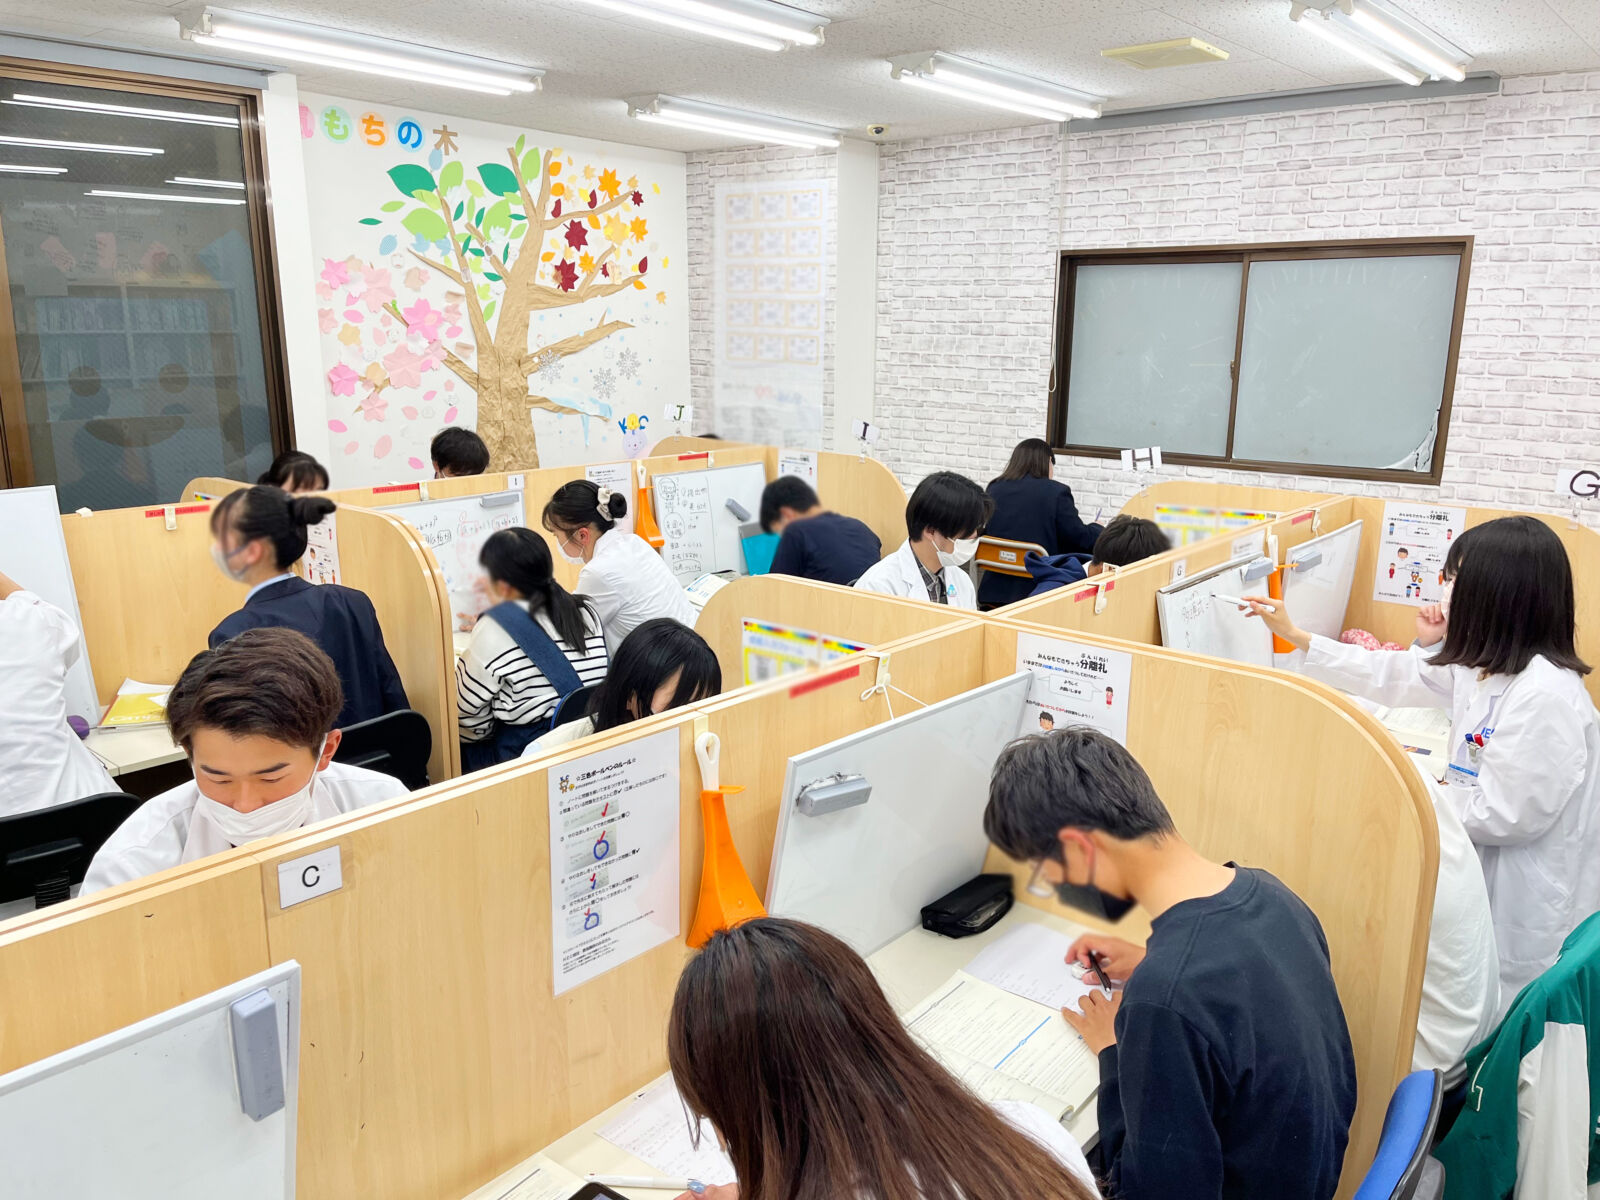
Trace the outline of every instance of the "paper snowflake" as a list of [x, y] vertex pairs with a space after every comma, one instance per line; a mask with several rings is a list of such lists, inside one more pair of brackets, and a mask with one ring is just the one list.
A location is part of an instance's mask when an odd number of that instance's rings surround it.
[[619, 353], [617, 362], [619, 373], [630, 378], [638, 375], [640, 364], [639, 354], [630, 348], [625, 348]]
[[615, 391], [617, 380], [614, 372], [608, 368], [603, 368], [595, 371], [592, 384], [593, 390], [596, 396], [604, 400], [611, 399]]
[[552, 350], [547, 349], [540, 354], [535, 363], [534, 370], [540, 378], [547, 384], [553, 384], [559, 381], [562, 369], [562, 355]]

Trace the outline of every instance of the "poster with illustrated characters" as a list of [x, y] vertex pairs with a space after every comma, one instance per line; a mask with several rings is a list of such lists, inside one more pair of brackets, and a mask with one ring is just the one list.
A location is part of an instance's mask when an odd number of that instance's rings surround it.
[[824, 348], [829, 317], [826, 290], [829, 269], [826, 231], [830, 223], [830, 190], [825, 179], [775, 182], [723, 181], [716, 190], [716, 255], [713, 273], [715, 340], [713, 411], [702, 425], [731, 440], [792, 447], [814, 447], [822, 444], [825, 377]]
[[1373, 594], [1375, 600], [1419, 607], [1440, 601], [1444, 579], [1444, 563], [1454, 538], [1460, 535], [1466, 527], [1466, 508], [1430, 506], [1403, 502], [1387, 502], [1379, 532], [1379, 548]]
[[431, 473], [427, 445], [440, 428], [474, 427], [490, 446], [493, 470], [520, 470], [622, 459], [645, 452], [653, 418], [688, 392], [685, 200], [683, 156], [368, 103], [302, 93], [301, 115], [327, 410], [328, 464], [339, 486], [369, 485]]
[[1079, 644], [1068, 640], [1029, 634], [1018, 634], [1014, 669], [1029, 672], [1033, 677], [1016, 736], [1045, 733], [1071, 726], [1089, 726], [1125, 745], [1131, 694], [1132, 656], [1127, 653]]

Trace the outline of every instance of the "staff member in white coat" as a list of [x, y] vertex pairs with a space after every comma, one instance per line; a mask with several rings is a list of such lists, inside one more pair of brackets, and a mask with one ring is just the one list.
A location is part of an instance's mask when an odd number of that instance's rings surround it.
[[16, 815], [118, 790], [110, 776], [68, 723], [65, 688], [68, 672], [82, 654], [82, 635], [66, 613], [0, 573], [0, 706], [0, 816]]
[[388, 775], [331, 761], [343, 735], [334, 725], [343, 701], [338, 675], [330, 658], [304, 635], [280, 626], [250, 630], [193, 659], [168, 697], [168, 717], [173, 738], [188, 754], [196, 778], [146, 802], [107, 840], [90, 864], [80, 893], [87, 894], [408, 793], [406, 786]]
[[855, 582], [858, 589], [936, 603], [976, 611], [977, 605], [976, 588], [964, 568], [976, 552], [978, 542], [993, 511], [994, 502], [975, 482], [952, 472], [938, 472], [925, 477], [914, 490], [906, 510], [908, 538], [898, 549], [869, 569]]
[[628, 512], [626, 496], [586, 480], [574, 480], [558, 488], [542, 512], [542, 526], [556, 537], [563, 558], [582, 566], [574, 592], [589, 599], [600, 621], [608, 651], [614, 655], [629, 632], [647, 620], [666, 616], [692, 628], [697, 616], [684, 591], [656, 551], [643, 538], [615, 527]]
[[[1550, 528], [1531, 516], [1498, 519], [1468, 530], [1455, 540], [1446, 558], [1442, 642], [1435, 653], [1420, 645], [1406, 651], [1373, 652], [1302, 632], [1281, 605], [1253, 596], [1252, 609], [1274, 632], [1307, 652], [1305, 674], [1386, 705], [1447, 707], [1452, 723], [1446, 795], [1482, 858], [1500, 961], [1502, 1013], [1525, 985], [1553, 963], [1567, 934], [1600, 906], [1600, 718], [1582, 682], [1590, 668], [1574, 651], [1574, 585], [1565, 549]], [[1418, 617], [1420, 641], [1433, 640], [1442, 631], [1426, 610]]]

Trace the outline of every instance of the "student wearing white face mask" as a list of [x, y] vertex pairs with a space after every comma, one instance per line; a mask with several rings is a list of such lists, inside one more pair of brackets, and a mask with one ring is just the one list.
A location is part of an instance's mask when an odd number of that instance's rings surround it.
[[146, 802], [104, 843], [89, 867], [80, 893], [87, 894], [408, 793], [404, 784], [387, 775], [331, 761], [342, 735], [333, 725], [344, 700], [332, 660], [304, 635], [281, 627], [250, 630], [192, 660], [170, 694], [167, 712], [173, 738], [189, 757], [196, 778]]
[[668, 617], [692, 628], [697, 616], [684, 591], [656, 551], [644, 539], [615, 526], [629, 512], [625, 496], [587, 480], [574, 480], [558, 488], [542, 512], [542, 526], [556, 538], [559, 551], [566, 560], [582, 566], [574, 592], [588, 599], [599, 619], [608, 651], [614, 655], [629, 632], [651, 618]]
[[975, 482], [952, 472], [937, 472], [923, 479], [914, 490], [906, 510], [908, 541], [861, 576], [855, 585], [859, 589], [973, 610], [977, 608], [976, 589], [964, 568], [976, 552], [978, 542], [993, 511], [993, 501]]

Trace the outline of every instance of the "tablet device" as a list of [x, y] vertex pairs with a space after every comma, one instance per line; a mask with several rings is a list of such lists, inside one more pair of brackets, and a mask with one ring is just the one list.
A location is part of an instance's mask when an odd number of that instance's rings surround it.
[[590, 1182], [584, 1185], [582, 1189], [569, 1198], [569, 1200], [628, 1200], [628, 1198], [604, 1185]]

